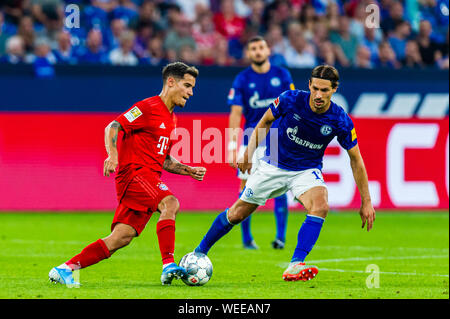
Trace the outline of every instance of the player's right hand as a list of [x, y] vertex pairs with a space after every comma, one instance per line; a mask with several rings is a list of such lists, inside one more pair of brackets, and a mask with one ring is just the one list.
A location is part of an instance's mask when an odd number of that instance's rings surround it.
[[116, 156], [111, 157], [110, 155], [104, 162], [104, 166], [103, 173], [104, 176], [110, 176], [111, 173], [114, 173], [118, 165], [118, 160]]
[[228, 153], [228, 162], [231, 167], [235, 169], [239, 168], [238, 167], [237, 162], [237, 151], [235, 150], [230, 150]]
[[239, 169], [242, 173], [244, 173], [248, 172], [248, 174], [250, 174], [252, 166], [252, 163], [245, 160], [245, 157], [243, 157], [239, 159], [237, 165]]

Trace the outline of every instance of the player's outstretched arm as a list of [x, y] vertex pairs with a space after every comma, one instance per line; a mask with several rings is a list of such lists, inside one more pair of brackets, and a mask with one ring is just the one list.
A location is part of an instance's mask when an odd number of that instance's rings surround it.
[[118, 165], [118, 159], [117, 142], [118, 134], [122, 129], [120, 123], [116, 121], [112, 121], [114, 122], [109, 123], [105, 130], [104, 141], [105, 139], [105, 147], [108, 154], [108, 158], [104, 162], [103, 175], [108, 176], [115, 171]]
[[248, 146], [245, 151], [243, 156], [238, 161], [238, 166], [240, 170], [244, 173], [248, 171], [250, 173], [252, 165], [251, 160], [255, 151], [258, 146], [266, 137], [275, 119], [272, 112], [270, 108], [269, 108], [258, 123], [253, 132], [250, 138]]
[[204, 179], [203, 178], [206, 172], [206, 168], [202, 167], [191, 167], [187, 165], [181, 163], [170, 155], [167, 155], [163, 165], [163, 169], [171, 173], [182, 175], [188, 175], [195, 179], [200, 181]]
[[361, 196], [361, 202], [360, 214], [362, 221], [362, 229], [367, 222], [367, 232], [373, 227], [373, 223], [375, 220], [375, 216], [376, 214], [371, 202], [370, 192], [369, 194], [368, 179], [367, 172], [358, 145], [356, 145], [348, 151], [351, 166], [354, 178]]

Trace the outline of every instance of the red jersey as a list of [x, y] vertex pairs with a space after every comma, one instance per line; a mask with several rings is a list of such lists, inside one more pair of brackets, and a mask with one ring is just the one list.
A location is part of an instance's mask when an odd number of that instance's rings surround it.
[[119, 201], [121, 200], [129, 183], [135, 175], [136, 170], [143, 168], [148, 169], [160, 177], [162, 172], [164, 162], [170, 151], [172, 144], [170, 138], [172, 130], [175, 128], [175, 115], [169, 112], [167, 107], [159, 96], [154, 96], [135, 103], [131, 108], [116, 118], [124, 131], [122, 142], [119, 151], [119, 166], [118, 173], [116, 177], [116, 188]]

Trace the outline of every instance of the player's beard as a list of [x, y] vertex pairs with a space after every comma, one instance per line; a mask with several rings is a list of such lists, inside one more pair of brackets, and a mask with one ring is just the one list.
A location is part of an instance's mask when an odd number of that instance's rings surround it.
[[267, 59], [268, 58], [264, 59], [261, 61], [252, 60], [252, 64], [253, 64], [259, 67], [263, 65], [265, 62], [266, 64]]

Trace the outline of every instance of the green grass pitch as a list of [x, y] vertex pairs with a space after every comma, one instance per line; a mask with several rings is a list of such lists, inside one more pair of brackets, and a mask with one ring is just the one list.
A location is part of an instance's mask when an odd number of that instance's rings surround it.
[[[422, 212], [404, 213], [378, 212], [374, 228], [370, 233], [361, 229], [361, 222], [357, 212], [330, 213], [323, 227], [318, 242], [306, 260], [320, 267], [318, 276], [310, 282], [284, 282], [281, 276], [289, 261], [296, 244], [298, 230], [305, 217], [305, 212], [289, 213], [286, 249], [279, 251], [273, 250], [270, 245], [276, 231], [273, 213], [259, 212], [253, 215], [252, 230], [260, 249], [255, 251], [244, 250], [241, 245], [240, 228], [236, 227], [213, 247], [209, 254], [214, 266], [214, 271], [211, 281], [203, 287], [188, 287], [180, 280], [175, 280], [171, 286], [160, 286], [161, 262], [155, 231], [158, 214], [154, 215], [141, 236], [107, 260], [80, 271], [81, 288], [69, 289], [63, 286], [48, 283], [49, 268], [60, 264], [79, 252], [88, 244], [109, 234], [112, 213], [55, 214], [51, 213], [0, 214], [0, 299], [81, 298], [212, 299], [324, 299], [394, 298], [449, 299], [449, 216], [448, 212]], [[186, 213], [180, 212], [177, 220], [175, 257], [177, 261], [185, 254], [193, 250], [206, 232], [217, 213]], [[367, 266], [372, 264], [379, 268], [379, 287], [368, 288], [366, 282], [369, 275], [366, 271]]]

